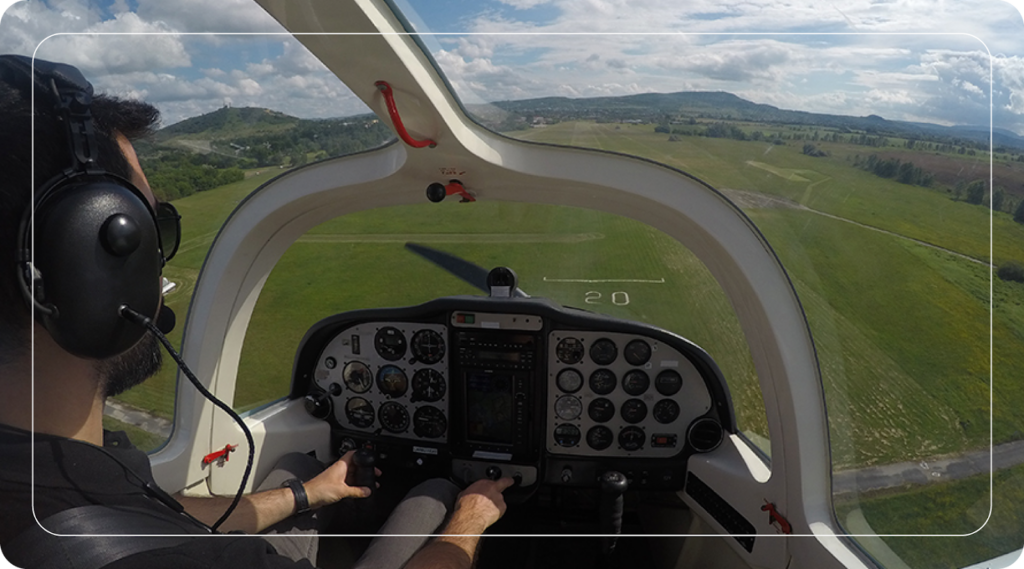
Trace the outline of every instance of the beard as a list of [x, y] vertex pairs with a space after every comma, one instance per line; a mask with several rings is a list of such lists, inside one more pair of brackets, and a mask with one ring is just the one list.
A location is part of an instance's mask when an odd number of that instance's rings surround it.
[[157, 373], [162, 365], [162, 353], [156, 337], [151, 333], [146, 333], [134, 346], [127, 351], [117, 356], [100, 361], [97, 366], [97, 372], [101, 380], [104, 397], [116, 396], [143, 382]]

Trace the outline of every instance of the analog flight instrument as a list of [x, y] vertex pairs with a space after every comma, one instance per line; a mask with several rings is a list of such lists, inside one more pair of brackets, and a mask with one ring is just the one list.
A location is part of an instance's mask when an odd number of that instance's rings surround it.
[[595, 450], [603, 450], [609, 447], [614, 441], [614, 435], [608, 427], [599, 425], [593, 427], [588, 431], [586, 439], [588, 446]]
[[443, 337], [438, 333], [432, 330], [427, 329], [416, 332], [413, 336], [411, 342], [411, 347], [412, 353], [416, 360], [425, 364], [435, 364], [441, 361], [445, 354], [445, 343]]
[[652, 352], [650, 345], [645, 341], [641, 339], [634, 339], [628, 343], [624, 349], [624, 357], [629, 364], [635, 366], [641, 366], [645, 364], [650, 360]]
[[361, 362], [355, 361], [347, 363], [343, 370], [343, 378], [344, 382], [349, 389], [356, 393], [364, 393], [371, 387], [373, 380], [372, 374], [367, 366]]
[[677, 393], [681, 389], [682, 383], [682, 379], [679, 373], [673, 370], [662, 370], [657, 376], [655, 380], [655, 389], [662, 395], [667, 396], [671, 396]]
[[611, 370], [602, 368], [597, 370], [592, 373], [589, 379], [589, 386], [592, 391], [599, 395], [606, 395], [614, 391], [617, 384], [617, 377]]
[[375, 335], [374, 342], [375, 349], [380, 357], [388, 361], [396, 361], [401, 359], [406, 353], [407, 345], [404, 334], [396, 328], [390, 326], [379, 329]]
[[578, 363], [582, 360], [585, 351], [582, 343], [579, 339], [573, 338], [564, 338], [556, 345], [556, 356], [562, 362], [570, 365]]
[[378, 370], [377, 379], [377, 385], [381, 392], [393, 398], [398, 398], [405, 394], [408, 388], [408, 380], [404, 371], [399, 367], [392, 365], [385, 365]]
[[371, 403], [362, 397], [355, 397], [347, 401], [345, 408], [346, 417], [351, 424], [358, 428], [367, 428], [374, 424], [375, 419], [375, 415], [373, 407]]
[[623, 380], [623, 390], [628, 394], [634, 396], [638, 396], [647, 391], [650, 383], [650, 379], [646, 372], [639, 370], [631, 370], [624, 375]]
[[570, 395], [565, 395], [557, 399], [555, 403], [555, 411], [557, 416], [563, 420], [568, 421], [574, 420], [580, 416], [582, 412], [582, 403], [577, 397]]
[[431, 406], [422, 406], [416, 410], [413, 416], [413, 424], [414, 432], [418, 437], [434, 439], [443, 436], [447, 428], [447, 421], [443, 412], [438, 408]]
[[415, 372], [412, 378], [412, 389], [411, 402], [417, 402], [421, 401], [428, 402], [436, 402], [443, 398], [446, 392], [446, 383], [443, 375], [439, 372], [433, 369], [425, 368]]
[[556, 379], [556, 384], [559, 389], [566, 393], [574, 393], [582, 387], [583, 381], [583, 377], [581, 373], [571, 367], [560, 371]]
[[554, 432], [554, 437], [557, 444], [564, 447], [570, 447], [577, 446], [581, 439], [581, 432], [577, 426], [570, 424], [562, 424], [557, 426]]
[[660, 423], [665, 424], [669, 424], [676, 420], [680, 413], [680, 407], [678, 403], [670, 399], [664, 399], [659, 401], [654, 405], [652, 413], [653, 417]]
[[603, 338], [594, 342], [591, 346], [589, 351], [590, 359], [598, 365], [604, 366], [609, 365], [614, 362], [618, 354], [618, 349], [615, 343], [611, 339]]
[[645, 433], [641, 428], [634, 426], [624, 427], [619, 433], [618, 438], [619, 445], [622, 449], [631, 452], [641, 449], [645, 442]]
[[621, 410], [622, 419], [628, 423], [635, 424], [643, 421], [646, 417], [648, 412], [646, 404], [641, 399], [630, 399], [623, 403]]
[[409, 425], [410, 421], [409, 413], [403, 405], [393, 401], [387, 401], [379, 408], [379, 419], [384, 429], [393, 433], [400, 433], [406, 431]]
[[612, 419], [615, 415], [615, 407], [613, 402], [605, 398], [596, 398], [588, 405], [588, 416], [596, 422], [603, 423]]

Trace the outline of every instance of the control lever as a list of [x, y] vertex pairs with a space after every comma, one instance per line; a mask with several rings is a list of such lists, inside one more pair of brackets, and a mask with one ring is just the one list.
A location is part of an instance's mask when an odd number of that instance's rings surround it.
[[354, 471], [354, 484], [358, 487], [368, 487], [371, 492], [370, 496], [372, 496], [376, 490], [376, 481], [375, 466], [376, 458], [372, 450], [365, 448], [361, 448], [355, 452], [353, 459]]
[[601, 494], [599, 510], [599, 521], [601, 529], [601, 533], [606, 535], [602, 540], [602, 553], [609, 556], [615, 549], [618, 535], [621, 534], [623, 509], [623, 495], [628, 487], [628, 481], [625, 475], [616, 471], [607, 471], [601, 475], [600, 480]]
[[487, 468], [485, 472], [485, 476], [492, 481], [496, 481], [502, 477], [502, 472], [500, 468], [496, 466], [492, 465]]

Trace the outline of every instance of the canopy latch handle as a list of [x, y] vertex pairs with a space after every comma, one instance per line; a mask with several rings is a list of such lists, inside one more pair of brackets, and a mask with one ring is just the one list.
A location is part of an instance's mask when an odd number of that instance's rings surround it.
[[428, 147], [433, 148], [437, 146], [436, 142], [430, 139], [420, 140], [413, 139], [406, 130], [397, 110], [392, 89], [390, 85], [384, 81], [379, 81], [374, 84], [380, 91], [384, 97], [391, 120], [400, 138], [409, 145], [415, 148], [419, 148]]

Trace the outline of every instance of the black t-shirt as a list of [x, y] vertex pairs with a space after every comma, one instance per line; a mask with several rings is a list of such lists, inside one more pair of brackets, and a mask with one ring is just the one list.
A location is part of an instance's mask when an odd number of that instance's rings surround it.
[[[33, 445], [31, 434], [22, 430], [0, 425], [0, 513], [0, 545], [5, 545], [41, 520], [67, 509], [91, 505], [126, 507], [148, 511], [181, 523], [182, 517], [164, 504], [149, 496], [143, 487], [142, 479], [155, 487], [148, 456], [134, 447], [123, 432], [105, 432], [103, 450], [89, 443], [42, 434], [35, 434], [35, 490], [33, 494], [32, 451]], [[151, 569], [190, 569], [235, 567], [276, 568], [312, 567], [308, 562], [297, 563], [278, 555], [266, 540], [253, 536], [217, 536], [199, 536], [175, 546], [147, 551], [126, 557], [108, 565], [109, 569], [136, 567]]]

